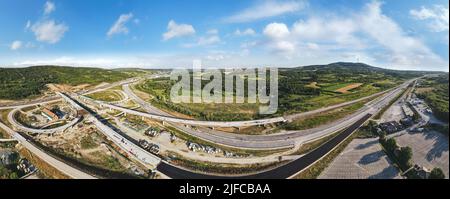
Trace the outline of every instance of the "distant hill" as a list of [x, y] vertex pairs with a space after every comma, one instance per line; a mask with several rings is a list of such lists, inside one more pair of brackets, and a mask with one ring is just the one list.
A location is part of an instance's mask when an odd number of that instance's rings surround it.
[[104, 82], [114, 82], [131, 77], [129, 73], [114, 70], [110, 70], [95, 68], [74, 67], [56, 66], [31, 66], [33, 67], [19, 68], [0, 68], [0, 99], [21, 99], [40, 94], [46, 88], [45, 85], [50, 83], [74, 85], [85, 84], [98, 84]]
[[304, 66], [293, 68], [284, 68], [283, 71], [287, 71], [292, 72], [292, 71], [299, 72], [309, 72], [313, 71], [316, 73], [321, 73], [321, 74], [325, 73], [346, 74], [364, 74], [368, 75], [373, 74], [381, 74], [398, 77], [405, 77], [405, 78], [413, 76], [420, 76], [431, 72], [423, 71], [417, 71], [397, 70], [387, 69], [373, 66], [363, 63], [341, 62], [335, 62], [337, 63], [332, 63], [325, 65], [314, 65]]
[[[50, 83], [59, 84], [77, 85], [82, 84], [98, 84], [104, 82], [114, 82], [134, 76], [141, 75], [152, 70], [133, 68], [105, 69], [80, 67], [55, 66], [34, 66], [23, 68], [0, 68], [0, 99], [20, 99], [41, 94], [44, 89], [46, 89], [45, 85]], [[315, 65], [292, 68], [284, 68], [280, 69], [280, 76], [291, 85], [300, 83], [317, 82], [346, 82], [350, 81], [369, 82], [392, 78], [397, 78], [404, 79], [425, 74], [427, 72], [413, 71], [399, 71], [380, 68], [361, 63], [338, 62], [325, 65]]]

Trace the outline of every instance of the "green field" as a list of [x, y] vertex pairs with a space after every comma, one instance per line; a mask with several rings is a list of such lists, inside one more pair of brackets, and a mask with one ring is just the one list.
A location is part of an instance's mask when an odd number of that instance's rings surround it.
[[[264, 118], [308, 111], [365, 97], [388, 89], [400, 84], [405, 80], [422, 75], [422, 72], [411, 72], [395, 71], [377, 68], [361, 64], [336, 63], [334, 64], [319, 66], [311, 66], [279, 70], [279, 103], [278, 112], [274, 115], [258, 115], [259, 104], [227, 104], [183, 103], [175, 104], [170, 101], [169, 96], [171, 87], [177, 82], [164, 78], [148, 80], [136, 86], [136, 90], [143, 91], [155, 97], [148, 102], [158, 107], [170, 111], [179, 112], [198, 119], [222, 121], [227, 120], [243, 120]], [[336, 92], [337, 89], [342, 88], [355, 83], [363, 84], [356, 88], [352, 89], [347, 93], [342, 93]], [[202, 87], [210, 81], [202, 80]], [[313, 84], [317, 86], [310, 86]]]
[[102, 91], [94, 93], [87, 95], [87, 97], [97, 100], [108, 102], [113, 102], [122, 100], [123, 97], [122, 96], [118, 91], [112, 90], [105, 90], [107, 91]]

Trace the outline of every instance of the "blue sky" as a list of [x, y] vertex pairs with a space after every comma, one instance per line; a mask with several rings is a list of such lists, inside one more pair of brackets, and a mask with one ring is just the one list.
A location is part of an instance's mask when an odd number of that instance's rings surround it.
[[161, 0], [142, 1], [134, 0], [50, 0], [0, 0], [0, 67], [16, 67], [45, 64], [106, 67], [137, 67], [150, 68], [189, 67], [194, 59], [201, 59], [205, 67], [271, 66], [288, 67], [315, 64], [323, 64], [339, 61], [363, 62], [377, 66], [396, 69], [429, 70], [448, 71], [449, 59], [449, 37], [448, 0], [387, 0], [383, 1], [369, 0], [256, 0], [239, 1], [235, 0], [193, 0], [189, 1]]

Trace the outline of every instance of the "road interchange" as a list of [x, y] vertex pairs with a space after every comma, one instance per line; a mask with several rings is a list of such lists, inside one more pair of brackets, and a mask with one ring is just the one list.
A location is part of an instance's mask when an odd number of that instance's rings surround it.
[[[186, 126], [189, 125], [199, 125], [197, 121], [184, 123], [187, 121], [177, 118], [175, 118], [160, 110], [152, 106], [135, 95], [129, 87], [129, 84], [138, 81], [134, 79], [131, 81], [126, 81], [122, 82], [124, 93], [130, 97], [130, 99], [136, 102], [153, 117], [157, 114], [161, 117], [166, 118], [173, 118], [177, 120], [167, 120], [169, 124], [184, 132], [196, 137], [219, 144], [240, 148], [261, 149], [292, 147], [295, 142], [300, 143], [305, 143], [344, 129], [353, 126], [363, 119], [376, 112], [385, 105], [412, 81], [411, 80], [394, 89], [379, 94], [385, 94], [368, 103], [361, 109], [347, 118], [344, 118], [336, 122], [341, 125], [332, 125], [331, 127], [311, 129], [300, 131], [293, 131], [285, 132], [269, 135], [242, 135], [217, 131], [203, 127], [201, 131], [196, 131]], [[88, 118], [105, 134], [111, 133], [108, 137], [128, 153], [136, 156], [133, 151], [120, 145], [126, 145], [129, 143], [124, 144], [124, 138], [120, 137], [112, 138], [116, 135], [119, 135], [109, 128], [105, 128], [99, 120], [94, 117]], [[175, 174], [168, 172], [164, 173], [165, 169], [175, 167], [171, 165], [167, 166], [167, 162], [161, 162], [160, 158], [156, 158], [150, 162], [153, 165], [157, 165], [158, 170], [168, 176], [177, 177]], [[80, 105], [63, 94], [59, 95], [77, 109], [84, 109]], [[31, 104], [23, 104], [15, 106], [0, 107], [0, 109], [21, 108], [33, 105]], [[82, 97], [79, 92], [73, 97], [81, 97], [78, 99], [87, 99]], [[62, 100], [53, 98], [46, 103]], [[132, 146], [138, 151], [143, 149], [138, 146]], [[290, 117], [290, 119], [302, 116], [298, 114]], [[236, 126], [236, 123], [223, 123], [232, 126]], [[246, 177], [254, 177], [258, 178], [259, 175], [250, 175]], [[326, 111], [326, 108], [321, 110], [316, 110], [316, 112]], [[199, 123], [207, 126], [212, 123]], [[138, 157], [136, 158], [145, 162], [144, 159]], [[336, 104], [334, 108], [342, 106]], [[96, 91], [100, 91], [108, 88], [103, 88]], [[90, 91], [85, 93], [93, 93], [94, 91]], [[105, 102], [99, 102], [103, 105], [105, 105]], [[110, 108], [116, 105], [106, 106]], [[247, 120], [246, 123], [240, 125], [249, 124]], [[287, 120], [283, 117], [283, 122]], [[277, 118], [276, 121], [282, 121]], [[349, 101], [345, 103], [351, 104]], [[358, 99], [360, 102], [362, 99]], [[259, 124], [257, 121], [255, 124]]]

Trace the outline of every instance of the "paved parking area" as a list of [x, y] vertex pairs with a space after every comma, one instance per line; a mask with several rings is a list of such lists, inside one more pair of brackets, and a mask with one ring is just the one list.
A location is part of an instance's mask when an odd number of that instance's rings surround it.
[[377, 138], [372, 138], [370, 139], [354, 139], [344, 150], [340, 155], [336, 157], [332, 163], [323, 171], [319, 177], [321, 179], [391, 179], [400, 178], [398, 170], [390, 163], [390, 161], [386, 155], [382, 150]]
[[447, 137], [437, 132], [431, 131], [432, 132], [413, 133], [409, 133], [403, 134], [395, 138], [397, 142], [400, 146], [408, 146], [412, 148], [413, 152], [413, 159], [414, 163], [424, 166], [429, 169], [436, 167], [441, 168], [444, 172], [447, 178], [449, 178], [449, 143]]

